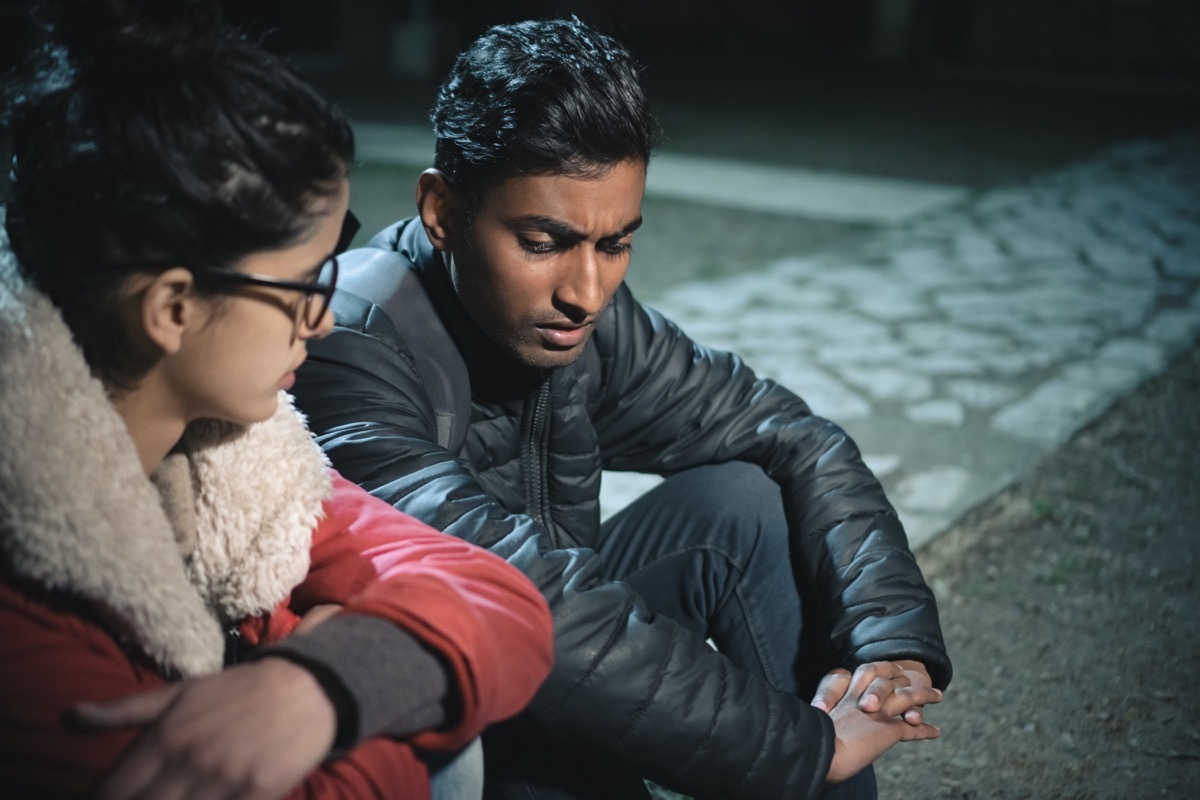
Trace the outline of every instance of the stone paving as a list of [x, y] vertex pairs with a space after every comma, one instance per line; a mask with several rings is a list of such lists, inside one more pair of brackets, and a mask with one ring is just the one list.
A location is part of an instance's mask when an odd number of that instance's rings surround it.
[[[915, 548], [919, 547], [969, 509], [1008, 484], [1123, 395], [1157, 372], [1200, 335], [1200, 136], [1179, 137], [1122, 145], [1074, 166], [1019, 185], [993, 189], [878, 230], [848, 246], [773, 263], [724, 278], [688, 282], [662, 293], [651, 302], [701, 342], [741, 353], [752, 367], [800, 393], [818, 413], [842, 424], [854, 436], [900, 512]], [[602, 504], [608, 514], [658, 480], [651, 476], [606, 473]]]

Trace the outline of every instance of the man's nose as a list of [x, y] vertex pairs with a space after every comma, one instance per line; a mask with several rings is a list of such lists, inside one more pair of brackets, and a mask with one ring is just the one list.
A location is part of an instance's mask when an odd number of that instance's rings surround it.
[[571, 259], [565, 270], [556, 293], [556, 300], [574, 310], [581, 319], [599, 314], [606, 300], [601, 265], [594, 249], [589, 247], [582, 247], [577, 249], [578, 255]]

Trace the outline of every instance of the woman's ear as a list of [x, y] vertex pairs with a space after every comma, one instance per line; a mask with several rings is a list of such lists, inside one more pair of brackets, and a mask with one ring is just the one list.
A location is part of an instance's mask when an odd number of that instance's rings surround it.
[[427, 169], [421, 175], [418, 181], [416, 191], [416, 203], [421, 220], [429, 238], [435, 249], [445, 252], [452, 250], [451, 241], [455, 228], [458, 199], [456, 194], [443, 173], [435, 169]]
[[139, 314], [142, 328], [147, 338], [167, 354], [175, 353], [182, 347], [185, 330], [197, 323], [200, 311], [195, 301], [194, 278], [190, 270], [182, 267], [174, 267], [151, 276], [145, 276], [147, 280], [139, 290], [135, 289], [134, 294], [139, 300]]

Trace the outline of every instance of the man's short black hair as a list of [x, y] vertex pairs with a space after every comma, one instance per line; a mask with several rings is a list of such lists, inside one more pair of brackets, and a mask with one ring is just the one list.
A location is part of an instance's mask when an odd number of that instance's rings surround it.
[[436, 137], [436, 165], [456, 190], [464, 194], [471, 209], [492, 186], [512, 176], [558, 174], [589, 176], [603, 173], [616, 164], [630, 159], [647, 163], [660, 134], [639, 80], [639, 66], [621, 44], [572, 17], [558, 20], [520, 22], [492, 27], [461, 54], [440, 89], [431, 116]]

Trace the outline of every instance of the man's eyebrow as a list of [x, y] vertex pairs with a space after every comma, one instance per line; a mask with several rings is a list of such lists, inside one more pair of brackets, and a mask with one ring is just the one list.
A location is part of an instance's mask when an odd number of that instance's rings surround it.
[[643, 221], [643, 217], [639, 215], [638, 217], [618, 231], [610, 235], [602, 238], [609, 239], [619, 239], [631, 234], [641, 227]]
[[[561, 220], [552, 217], [541, 215], [526, 215], [510, 219], [508, 223], [512, 228], [541, 231], [559, 240], [574, 241], [580, 241], [587, 238], [586, 234]], [[616, 232], [600, 237], [604, 239], [619, 239], [632, 233], [642, 225], [644, 219], [640, 216]]]
[[585, 238], [583, 233], [559, 219], [542, 215], [526, 215], [509, 218], [507, 222], [508, 227], [517, 230], [536, 231], [545, 233], [557, 239], [578, 240]]

